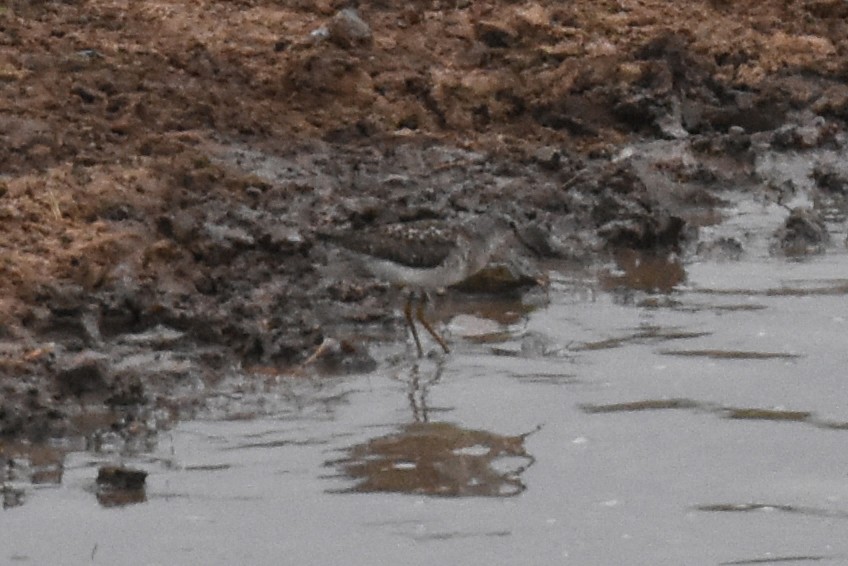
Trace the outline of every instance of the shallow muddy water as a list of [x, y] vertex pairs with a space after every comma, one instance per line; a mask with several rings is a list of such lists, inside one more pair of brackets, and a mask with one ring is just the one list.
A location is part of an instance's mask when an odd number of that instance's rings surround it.
[[[678, 263], [630, 257], [597, 269], [553, 271], [547, 298], [533, 297], [528, 309], [514, 304], [468, 306], [448, 324], [456, 351], [446, 358], [415, 361], [401, 345], [373, 346], [381, 367], [369, 374], [319, 378], [269, 377], [260, 386], [212, 399], [212, 414], [230, 414], [226, 420], [209, 417], [177, 424], [148, 448], [121, 457], [105, 449], [68, 452], [63, 468], [33, 484], [30, 476], [8, 472], [0, 521], [0, 563], [45, 564], [673, 564], [844, 563], [848, 558], [848, 523], [846, 361], [848, 257], [838, 236], [826, 254], [799, 261], [770, 257], [762, 244], [741, 261]], [[123, 506], [98, 498], [93, 487], [99, 464], [116, 463], [148, 471], [145, 491]], [[725, 233], [754, 224], [762, 234], [781, 218], [776, 206], [737, 203], [738, 218], [722, 225]]]

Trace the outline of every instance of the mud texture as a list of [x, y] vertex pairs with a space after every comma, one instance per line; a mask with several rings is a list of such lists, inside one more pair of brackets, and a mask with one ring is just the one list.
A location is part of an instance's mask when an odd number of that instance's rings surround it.
[[[392, 288], [339, 270], [329, 249], [315, 237], [319, 231], [429, 218], [450, 220], [496, 208], [511, 213], [535, 256], [583, 262], [620, 248], [698, 254], [698, 226], [717, 221], [726, 190], [755, 190], [780, 203], [793, 186], [764, 186], [751, 167], [762, 147], [782, 151], [844, 147], [848, 107], [848, 5], [843, 0], [638, 1], [359, 1], [356, 6], [334, 1], [17, 1], [0, 5], [0, 437], [35, 440], [98, 429], [133, 438], [157, 415], [156, 423], [203, 403], [201, 395], [232, 375], [262, 379], [306, 370], [299, 365], [328, 338], [340, 338], [350, 351], [361, 352], [360, 334], [378, 328], [388, 337], [402, 337]], [[815, 249], [825, 239], [817, 216], [796, 212], [776, 249]], [[823, 198], [845, 198], [846, 172], [823, 167], [814, 178]], [[639, 156], [639, 142], [675, 140], [696, 158]], [[737, 255], [739, 242], [717, 243]]]

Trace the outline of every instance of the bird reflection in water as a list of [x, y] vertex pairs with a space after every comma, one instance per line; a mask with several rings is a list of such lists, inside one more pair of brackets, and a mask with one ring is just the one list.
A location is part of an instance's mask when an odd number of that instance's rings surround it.
[[363, 493], [386, 492], [449, 497], [470, 497], [474, 496], [507, 497], [518, 495], [527, 489], [520, 476], [536, 461], [526, 450], [524, 444], [529, 433], [513, 436], [505, 436], [481, 430], [468, 429], [448, 422], [429, 422], [429, 410], [426, 399], [428, 389], [441, 378], [443, 367], [437, 364], [433, 374], [425, 379], [416, 364], [410, 371], [408, 398], [412, 409], [414, 422], [404, 425], [397, 431], [349, 448], [345, 457], [327, 462], [326, 465], [337, 468], [342, 476], [350, 478], [356, 482], [353, 486], [338, 491], [343, 493], [358, 492]]
[[[407, 381], [408, 385], [407, 398], [411, 409], [414, 422], [419, 423], [424, 423], [429, 422], [429, 415], [430, 409], [428, 404], [427, 397], [430, 387], [438, 383], [441, 379], [444, 369], [444, 360], [437, 360], [431, 373], [422, 375], [421, 369], [419, 364], [415, 364], [409, 369], [409, 373]], [[404, 380], [402, 375], [396, 374], [397, 379]]]

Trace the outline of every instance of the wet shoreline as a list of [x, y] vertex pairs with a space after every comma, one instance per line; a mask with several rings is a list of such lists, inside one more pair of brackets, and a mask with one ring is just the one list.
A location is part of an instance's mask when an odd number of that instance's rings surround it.
[[[128, 436], [152, 433], [175, 417], [192, 414], [222, 380], [293, 376], [316, 370], [300, 365], [327, 339], [338, 339], [358, 355], [373, 343], [404, 340], [395, 291], [378, 282], [333, 272], [328, 250], [316, 239], [317, 230], [431, 218], [449, 221], [459, 215], [507, 207], [519, 217], [524, 236], [539, 257], [589, 265], [647, 251], [657, 258], [744, 260], [751, 246], [746, 235], [712, 237], [728, 205], [741, 198], [786, 209], [785, 220], [750, 230], [767, 230], [773, 254], [805, 255], [840, 245], [844, 235], [827, 232], [843, 216], [848, 173], [840, 161], [846, 141], [845, 55], [835, 40], [845, 26], [837, 4], [812, 9], [805, 5], [696, 5], [704, 24], [688, 33], [670, 31], [676, 22], [689, 28], [692, 14], [657, 2], [623, 13], [610, 6], [537, 4], [529, 9], [491, 4], [476, 8], [395, 10], [362, 6], [359, 13], [371, 29], [371, 40], [341, 41], [332, 25], [327, 42], [310, 33], [339, 12], [332, 6], [270, 9], [259, 2], [244, 10], [209, 1], [242, 27], [199, 35], [213, 23], [198, 6], [165, 15], [144, 3], [126, 11], [116, 2], [91, 2], [82, 27], [79, 6], [48, 2], [37, 7], [15, 2], [5, 11], [8, 107], [2, 188], [4, 244], [0, 432], [5, 439], [34, 441], [110, 432]], [[412, 41], [446, 27], [454, 30], [437, 55]], [[711, 32], [709, 24], [733, 21], [739, 41], [735, 51]], [[806, 17], [771, 21], [776, 28], [761, 32], [764, 17], [777, 12]], [[441, 75], [424, 73], [413, 61], [425, 55]], [[633, 23], [634, 35], [609, 25], [623, 18]], [[156, 24], [162, 27], [154, 45], [141, 40]], [[98, 426], [78, 425], [90, 413], [104, 418]], [[462, 291], [450, 290], [446, 299], [464, 301]], [[197, 31], [187, 37], [174, 25]]]

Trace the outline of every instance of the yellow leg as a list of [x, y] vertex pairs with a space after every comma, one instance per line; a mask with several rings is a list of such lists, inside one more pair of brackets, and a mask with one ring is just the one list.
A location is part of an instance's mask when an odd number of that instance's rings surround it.
[[412, 333], [417, 349], [419, 358], [423, 356], [423, 351], [416, 328], [415, 327], [412, 315], [412, 305], [413, 295], [410, 295], [407, 299], [404, 310], [405, 319]]
[[441, 346], [446, 354], [451, 352], [445, 341], [433, 328], [429, 322], [424, 317], [424, 308], [425, 300], [423, 297], [416, 310], [416, 317], [430, 334]]

